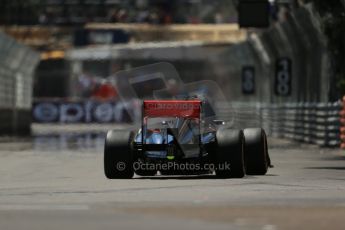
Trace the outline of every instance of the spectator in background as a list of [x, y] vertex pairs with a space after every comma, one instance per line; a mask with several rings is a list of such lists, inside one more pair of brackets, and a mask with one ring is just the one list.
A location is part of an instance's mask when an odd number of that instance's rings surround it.
[[169, 24], [173, 23], [173, 19], [170, 13], [166, 12], [164, 12], [161, 19], [161, 23], [164, 24]]
[[159, 24], [160, 22], [159, 16], [157, 12], [154, 11], [150, 13], [149, 16], [149, 23], [154, 24]]
[[107, 20], [111, 23], [116, 23], [117, 21], [117, 9], [112, 9], [114, 10], [111, 10], [110, 14], [108, 18], [110, 18]]
[[82, 97], [90, 97], [92, 91], [95, 86], [96, 82], [95, 78], [90, 75], [91, 74], [86, 73], [82, 73], [82, 74], [78, 76], [77, 82], [76, 86], [75, 91], [79, 93], [77, 94]]
[[39, 20], [38, 18], [39, 24], [44, 25], [48, 24], [46, 23], [48, 22], [46, 13], [41, 13], [39, 16]]
[[191, 16], [189, 17], [188, 18], [188, 23], [193, 24], [200, 24], [201, 23], [201, 19], [199, 17], [195, 16]]
[[278, 20], [278, 13], [279, 9], [276, 3], [275, 2], [271, 2], [270, 5], [269, 11], [270, 11], [271, 18], [273, 22], [277, 22]]
[[114, 86], [108, 81], [104, 79], [103, 79], [100, 84], [99, 86], [95, 87], [95, 88], [92, 93], [92, 98], [102, 100], [112, 100], [117, 98], [118, 94]]
[[224, 19], [223, 15], [221, 14], [223, 13], [217, 12], [214, 17], [214, 22], [217, 24], [221, 24], [225, 22]]
[[278, 21], [281, 22], [285, 21], [287, 18], [288, 14], [290, 11], [289, 6], [285, 5], [283, 5], [279, 7], [278, 17]]
[[126, 23], [128, 19], [128, 15], [126, 10], [124, 9], [120, 9], [117, 14], [117, 22], [124, 23]]
[[142, 10], [138, 12], [135, 20], [136, 22], [141, 23], [148, 22], [149, 16], [149, 11], [145, 10]]

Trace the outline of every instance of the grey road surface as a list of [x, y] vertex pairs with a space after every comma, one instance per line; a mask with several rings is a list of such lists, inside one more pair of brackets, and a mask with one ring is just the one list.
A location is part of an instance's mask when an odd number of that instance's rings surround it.
[[104, 129], [85, 127], [74, 129], [45, 126], [35, 128], [35, 137], [22, 139], [0, 138], [0, 230], [15, 229], [37, 230], [42, 229], [144, 229], [260, 229], [264, 230], [287, 229], [345, 229], [345, 152], [337, 149], [324, 149], [309, 145], [301, 144], [273, 138], [269, 139], [270, 152], [274, 168], [265, 176], [248, 176], [242, 179], [216, 179], [212, 175], [200, 176], [176, 176], [136, 177], [130, 180], [107, 180], [103, 173], [103, 153]]

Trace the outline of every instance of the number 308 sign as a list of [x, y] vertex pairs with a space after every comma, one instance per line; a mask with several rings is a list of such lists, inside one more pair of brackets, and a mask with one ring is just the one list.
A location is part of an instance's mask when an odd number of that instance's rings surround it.
[[279, 58], [276, 63], [276, 67], [275, 78], [274, 86], [275, 94], [278, 96], [290, 96], [292, 91], [291, 86], [292, 79], [291, 73], [292, 75], [292, 62], [290, 58]]

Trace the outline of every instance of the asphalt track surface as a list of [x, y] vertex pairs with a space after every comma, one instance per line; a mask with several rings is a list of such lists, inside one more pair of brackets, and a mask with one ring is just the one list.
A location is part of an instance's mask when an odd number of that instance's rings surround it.
[[270, 154], [275, 167], [265, 176], [248, 176], [242, 179], [216, 179], [213, 175], [195, 176], [176, 176], [136, 177], [130, 180], [107, 180], [103, 173], [103, 131], [110, 127], [90, 126], [71, 127], [57, 126], [35, 126], [35, 137], [24, 139], [1, 138], [0, 143], [0, 230], [23, 229], [29, 230], [50, 229], [144, 229], [260, 229], [264, 230], [287, 229], [345, 229], [345, 152], [337, 149], [329, 149], [272, 138], [269, 139]]

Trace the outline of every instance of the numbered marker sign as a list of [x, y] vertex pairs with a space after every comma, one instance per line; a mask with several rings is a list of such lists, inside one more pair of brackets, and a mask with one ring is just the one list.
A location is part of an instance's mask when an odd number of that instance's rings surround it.
[[276, 65], [275, 80], [274, 86], [275, 90], [275, 94], [278, 96], [290, 96], [292, 91], [291, 87], [292, 77], [291, 75], [292, 71], [292, 62], [290, 58], [279, 58], [277, 61]]
[[242, 68], [242, 93], [247, 95], [256, 93], [255, 92], [255, 68], [251, 66], [246, 66]]

